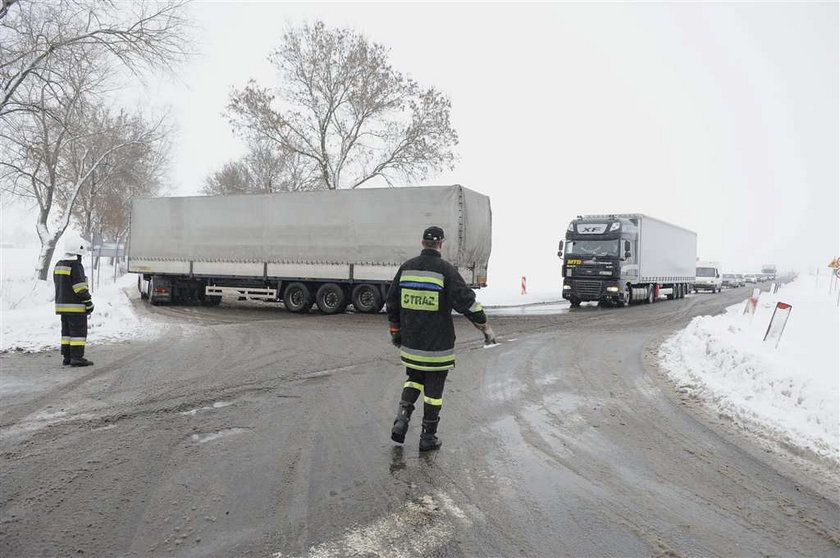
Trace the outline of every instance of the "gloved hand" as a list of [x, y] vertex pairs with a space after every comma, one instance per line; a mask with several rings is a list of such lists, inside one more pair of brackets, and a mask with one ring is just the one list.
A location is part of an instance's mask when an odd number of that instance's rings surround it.
[[401, 332], [399, 328], [392, 328], [394, 327], [388, 329], [391, 337], [391, 342], [395, 347], [400, 348], [401, 346]]
[[85, 306], [86, 314], [88, 314], [88, 315], [92, 313], [94, 309], [94, 305], [91, 301], [87, 301], [86, 303], [85, 301]]
[[473, 324], [477, 329], [483, 333], [485, 345], [489, 345], [496, 344], [496, 337], [494, 332], [490, 326], [486, 321], [484, 324], [479, 324], [475, 323]]
[[485, 328], [481, 331], [484, 335], [485, 345], [493, 345], [497, 343], [495, 333], [488, 323]]

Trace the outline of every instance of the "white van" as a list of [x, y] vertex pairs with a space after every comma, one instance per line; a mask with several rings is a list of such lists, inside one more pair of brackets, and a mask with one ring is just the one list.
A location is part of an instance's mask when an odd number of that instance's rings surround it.
[[722, 289], [722, 279], [718, 264], [714, 262], [698, 262], [696, 268], [696, 276], [694, 284], [694, 292], [701, 290], [711, 291], [713, 293], [719, 293]]

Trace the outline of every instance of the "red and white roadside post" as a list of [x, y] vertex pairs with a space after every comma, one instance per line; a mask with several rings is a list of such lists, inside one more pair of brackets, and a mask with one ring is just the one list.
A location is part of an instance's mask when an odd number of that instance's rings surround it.
[[527, 293], [527, 288], [526, 283], [527, 281], [526, 276], [522, 276], [521, 279], [521, 295], [526, 295]]
[[782, 302], [778, 302], [775, 308], [764, 337], [764, 341], [775, 339], [774, 349], [778, 347], [782, 335], [789, 316], [792, 309], [792, 305]]

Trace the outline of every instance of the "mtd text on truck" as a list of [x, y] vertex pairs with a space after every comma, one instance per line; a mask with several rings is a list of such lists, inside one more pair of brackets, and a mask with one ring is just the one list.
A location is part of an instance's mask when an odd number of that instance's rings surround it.
[[[696, 233], [642, 214], [608, 214], [579, 216], [568, 225], [565, 246], [565, 257], [562, 268], [564, 283], [562, 297], [570, 301], [572, 307], [578, 307], [584, 300], [621, 306], [636, 302], [653, 303], [663, 294], [669, 299], [682, 298], [689, 292], [695, 279], [695, 268], [697, 245]], [[558, 256], [564, 258], [564, 243], [560, 241]]]

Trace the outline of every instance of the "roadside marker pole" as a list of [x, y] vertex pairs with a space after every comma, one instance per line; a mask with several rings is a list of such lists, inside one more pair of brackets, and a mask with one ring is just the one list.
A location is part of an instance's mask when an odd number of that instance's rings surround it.
[[526, 283], [526, 276], [522, 276], [521, 279], [521, 295], [523, 295], [527, 294]]
[[777, 349], [782, 335], [792, 308], [792, 305], [782, 302], [778, 302], [771, 317], [770, 322], [764, 336], [763, 341], [771, 340], [775, 339], [776, 342], [774, 348]]

